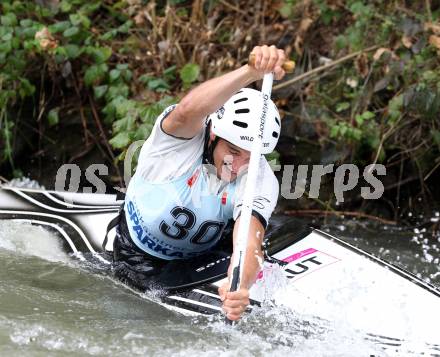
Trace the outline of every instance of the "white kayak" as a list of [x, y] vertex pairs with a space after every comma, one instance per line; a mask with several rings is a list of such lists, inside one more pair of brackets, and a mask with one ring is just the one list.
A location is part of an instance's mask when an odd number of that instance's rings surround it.
[[[343, 321], [346, 327], [363, 332], [365, 336], [388, 352], [433, 355], [440, 355], [440, 333], [438, 327], [440, 319], [440, 290], [398, 267], [377, 258], [339, 239], [319, 230], [313, 230], [295, 223], [274, 228], [268, 236], [267, 257], [258, 281], [251, 289], [252, 306], [260, 305], [269, 296], [272, 304], [287, 307], [303, 315], [317, 316], [328, 321]], [[122, 201], [118, 201], [116, 195], [73, 193], [24, 189], [5, 186], [0, 186], [0, 218], [43, 226], [55, 233], [62, 239], [65, 249], [79, 259], [84, 259], [85, 253], [90, 254], [110, 266], [109, 256], [102, 253], [102, 245], [108, 224], [117, 214]], [[162, 303], [169, 308], [187, 314], [212, 314], [222, 311], [217, 289], [226, 275], [226, 270], [229, 263], [229, 256], [227, 252], [202, 259], [194, 260], [183, 269], [171, 267], [164, 275], [165, 281], [171, 275], [176, 281], [175, 289], [162, 298]], [[111, 251], [115, 232], [110, 232], [106, 250]], [[181, 278], [175, 276], [180, 270], [185, 270]], [[280, 285], [280, 273], [284, 282]]]

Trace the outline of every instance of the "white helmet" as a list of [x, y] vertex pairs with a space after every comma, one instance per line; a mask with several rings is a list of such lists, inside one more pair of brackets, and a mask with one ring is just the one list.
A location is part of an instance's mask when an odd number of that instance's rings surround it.
[[[209, 115], [208, 120], [211, 120], [211, 124], [212, 132], [216, 135], [247, 151], [251, 151], [251, 149], [255, 134], [263, 108], [263, 100], [262, 93], [256, 90], [248, 88], [243, 88], [235, 94], [217, 111]], [[280, 116], [274, 103], [269, 98], [268, 103], [263, 140], [262, 154], [267, 154], [273, 151], [277, 143], [280, 133]]]

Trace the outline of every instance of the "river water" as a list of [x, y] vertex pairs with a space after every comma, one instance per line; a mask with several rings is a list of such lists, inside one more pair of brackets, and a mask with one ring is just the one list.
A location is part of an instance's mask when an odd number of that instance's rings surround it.
[[[278, 307], [264, 306], [255, 310], [234, 327], [225, 326], [221, 316], [207, 317], [188, 317], [168, 310], [156, 302], [154, 296], [135, 293], [98, 271], [93, 272], [81, 262], [64, 253], [57, 239], [44, 229], [24, 223], [0, 222], [0, 356], [128, 356], [153, 356], [157, 355], [176, 356], [198, 355], [207, 356], [278, 356], [284, 354], [303, 356], [375, 356], [402, 355], [402, 352], [385, 351], [342, 321], [323, 321], [317, 316], [308, 316]], [[422, 228], [413, 229], [393, 228], [352, 220], [340, 220], [324, 224], [322, 228], [360, 247], [392, 262], [399, 264], [427, 281], [440, 286], [439, 250], [440, 237]], [[431, 218], [435, 221], [439, 216], [435, 211]]]

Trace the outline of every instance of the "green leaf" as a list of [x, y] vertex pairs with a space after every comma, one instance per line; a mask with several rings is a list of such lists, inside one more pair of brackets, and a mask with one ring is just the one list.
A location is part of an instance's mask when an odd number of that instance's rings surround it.
[[56, 108], [49, 111], [47, 119], [48, 119], [49, 126], [53, 126], [58, 124], [59, 122], [59, 108]]
[[367, 143], [372, 149], [377, 150], [379, 147], [381, 141], [378, 135], [376, 136], [377, 135], [373, 136], [371, 135], [367, 137], [366, 141]]
[[351, 133], [354, 140], [359, 141], [361, 140], [362, 136], [362, 131], [360, 129], [356, 128], [352, 129]]
[[129, 95], [129, 87], [124, 84], [120, 84], [118, 85], [114, 85], [110, 86], [108, 91], [106, 95], [106, 99], [109, 100], [115, 99], [119, 97], [126, 99]]
[[339, 131], [342, 136], [345, 136], [346, 132], [347, 134], [348, 128], [346, 125], [342, 125], [341, 127], [340, 125], [340, 129]]
[[153, 78], [155, 79], [151, 79], [148, 83], [148, 88], [155, 91], [162, 92], [168, 90], [170, 87], [167, 82], [160, 78]]
[[129, 20], [127, 21], [122, 25], [118, 27], [118, 31], [121, 33], [128, 33], [128, 32], [130, 28], [133, 24], [133, 21]]
[[23, 29], [22, 34], [22, 35], [24, 38], [34, 40], [36, 32], [39, 31], [34, 27], [30, 27], [32, 28], [27, 28]]
[[367, 120], [375, 118], [375, 114], [374, 113], [370, 111], [367, 111], [362, 114], [363, 119]]
[[85, 4], [81, 6], [80, 11], [82, 14], [86, 15], [90, 15], [92, 14], [101, 7], [103, 2], [101, 1], [93, 1], [95, 2], [90, 2]]
[[200, 67], [196, 64], [192, 63], [188, 63], [180, 70], [179, 75], [180, 73], [180, 78], [183, 82], [185, 84], [190, 84], [197, 80], [198, 77], [200, 73]]
[[6, 55], [12, 51], [12, 42], [10, 41], [0, 41], [0, 53], [2, 53]]
[[109, 47], [88, 47], [88, 52], [92, 57], [97, 64], [106, 62], [111, 56], [112, 54], [112, 49]]
[[357, 114], [355, 117], [355, 120], [358, 125], [362, 125], [364, 121], [364, 119], [362, 115]]
[[71, 27], [71, 23], [68, 21], [61, 21], [49, 26], [49, 31], [52, 33], [56, 33], [63, 32], [65, 31]]
[[13, 37], [11, 41], [11, 44], [14, 49], [19, 49], [21, 45], [21, 42], [19, 38], [15, 37]]
[[69, 17], [69, 19], [72, 24], [72, 25], [77, 26], [81, 24], [81, 15], [79, 14], [70, 14]]
[[122, 73], [123, 76], [125, 81], [127, 82], [131, 81], [131, 80], [133, 76], [132, 71], [127, 69], [128, 70], [124, 70]]
[[144, 140], [148, 138], [150, 136], [153, 126], [151, 123], [142, 123], [137, 129], [135, 133], [134, 139], [137, 140]]
[[61, 11], [66, 13], [71, 11], [72, 8], [72, 4], [67, 0], [63, 0], [62, 2], [61, 0], [60, 7]]
[[117, 34], [118, 33], [117, 30], [113, 29], [115, 30], [111, 30], [105, 33], [99, 37], [102, 41], [108, 41], [114, 38]]
[[69, 44], [64, 47], [65, 49], [66, 55], [68, 59], [74, 59], [78, 57], [81, 53], [81, 51], [80, 47], [74, 44]]
[[24, 98], [28, 96], [32, 96], [35, 92], [36, 89], [35, 86], [30, 83], [28, 79], [24, 78], [20, 78], [20, 83], [21, 85], [19, 91], [21, 98]]
[[428, 70], [423, 73], [422, 76], [424, 80], [430, 82], [434, 81], [438, 81], [438, 76], [436, 72], [434, 71]]
[[266, 160], [269, 162], [275, 160], [275, 164], [279, 164], [280, 160], [280, 154], [279, 152], [275, 150], [270, 153], [265, 155]]
[[18, 23], [16, 15], [14, 13], [10, 12], [5, 15], [0, 17], [0, 21], [3, 26], [16, 26]]
[[110, 71], [109, 76], [110, 82], [114, 82], [118, 79], [120, 78], [121, 72], [118, 70], [116, 69], [114, 69]]
[[163, 73], [164, 79], [167, 81], [174, 81], [176, 77], [176, 67], [177, 66], [173, 65], [164, 70]]
[[128, 68], [128, 64], [126, 63], [122, 64], [118, 64], [116, 65], [116, 69], [123, 71], [123, 70], [127, 70]]
[[31, 19], [24, 19], [20, 20], [20, 26], [23, 27], [28, 27], [32, 26], [33, 22]]
[[12, 40], [12, 36], [13, 37], [12, 33], [8, 33], [3, 36], [1, 38], [2, 41], [8, 41]]
[[368, 16], [371, 12], [371, 10], [369, 6], [368, 5], [364, 5], [361, 1], [360, 1], [353, 3], [350, 7], [350, 11], [355, 14], [358, 15]]
[[93, 65], [88, 68], [85, 73], [84, 77], [85, 85], [90, 86], [99, 82], [104, 77], [108, 70], [108, 68], [106, 64], [101, 64], [99, 65]]
[[73, 25], [77, 26], [81, 25], [85, 28], [88, 29], [90, 26], [91, 22], [88, 17], [87, 17], [80, 13], [76, 13], [78, 14], [71, 14], [69, 17], [70, 20]]
[[391, 101], [389, 103], [389, 108], [388, 113], [389, 111], [389, 117], [390, 121], [394, 121], [398, 119], [402, 114], [403, 105], [404, 101], [404, 97], [403, 95], [400, 95], [393, 97]]
[[126, 147], [130, 144], [130, 138], [129, 133], [125, 132], [121, 132], [116, 135], [116, 136], [109, 140], [109, 143], [116, 149], [122, 149]]
[[125, 99], [124, 100], [120, 101], [116, 108], [116, 113], [117, 117], [122, 118], [129, 116], [135, 116], [136, 114], [136, 105], [135, 101], [123, 98]]
[[128, 123], [128, 118], [126, 117], [123, 118], [115, 121], [112, 126], [113, 132], [117, 133], [127, 131]]
[[73, 26], [64, 31], [63, 34], [64, 37], [72, 37], [76, 35], [80, 32], [79, 28], [77, 26]]
[[342, 103], [338, 103], [336, 107], [336, 112], [340, 113], [341, 112], [346, 110], [350, 108], [350, 103], [348, 102], [340, 102]]
[[95, 98], [99, 99], [103, 97], [107, 91], [108, 89], [108, 85], [100, 85], [102, 86], [97, 86], [93, 87], [94, 93]]
[[142, 83], [144, 84], [148, 84], [149, 81], [153, 79], [154, 79], [154, 77], [144, 74], [142, 75], [137, 79]]
[[337, 125], [333, 125], [332, 127], [331, 125], [330, 132], [330, 137], [333, 138], [337, 138], [339, 133], [339, 126]]

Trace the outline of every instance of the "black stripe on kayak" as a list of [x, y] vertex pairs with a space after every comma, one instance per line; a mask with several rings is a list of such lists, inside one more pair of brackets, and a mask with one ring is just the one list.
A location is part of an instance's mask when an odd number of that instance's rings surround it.
[[[198, 288], [190, 291], [188, 291], [173, 295], [169, 295], [162, 298], [162, 302], [165, 304], [177, 307], [194, 312], [204, 314], [217, 314], [222, 312], [222, 303], [217, 293], [212, 293], [217, 296], [208, 295], [204, 293], [205, 291], [209, 293], [206, 289], [209, 286], [202, 286]], [[252, 307], [256, 305], [259, 306], [259, 304], [253, 300], [251, 302], [251, 308], [247, 308], [247, 312], [250, 312]]]
[[[63, 249], [67, 252], [76, 253], [67, 240], [67, 239], [60, 231], [64, 232], [73, 244], [77, 251], [82, 252], [93, 252], [95, 251], [90, 249], [90, 246], [97, 251], [99, 247], [94, 247], [88, 238], [88, 232], [84, 231], [80, 224], [77, 224], [73, 219], [64, 217], [50, 213], [38, 213], [26, 211], [10, 211], [0, 210], [0, 219], [27, 222], [33, 225], [41, 226], [56, 234], [60, 239], [63, 245]], [[55, 224], [60, 230], [50, 226]]]
[[350, 244], [327, 233], [319, 230], [314, 230], [319, 234], [324, 236], [330, 240], [338, 244], [343, 246], [348, 249], [373, 261], [384, 267], [388, 268], [395, 273], [417, 285], [430, 292], [440, 298], [440, 290], [435, 286], [422, 280], [416, 276], [412, 273], [394, 264], [384, 260], [353, 246]]
[[[204, 285], [200, 287], [197, 288], [197, 289], [205, 291], [209, 293], [214, 294], [218, 296], [218, 288], [217, 286], [213, 284], [208, 284], [210, 285]], [[255, 300], [251, 299], [249, 299], [250, 301], [250, 305], [252, 306], [256, 306], [260, 307], [261, 305], [261, 303]]]
[[205, 314], [216, 314], [221, 312], [221, 301], [217, 299], [207, 295], [193, 291], [190, 291], [182, 293], [173, 295], [166, 296], [162, 298], [162, 302], [168, 305], [175, 306], [187, 310], [198, 313]]
[[[51, 211], [59, 213], [65, 213], [69, 214], [80, 213], [98, 213], [118, 210], [118, 204], [105, 206], [99, 205], [80, 205], [68, 202], [64, 202], [64, 198], [54, 192], [46, 192], [28, 191], [15, 188], [11, 188], [1, 187], [2, 191], [11, 196], [11, 200], [22, 202], [30, 207], [25, 209], [35, 211], [35, 207], [38, 207], [38, 210]], [[56, 202], [58, 201], [63, 201], [63, 203]], [[82, 207], [77, 207], [75, 206], [84, 206]]]

